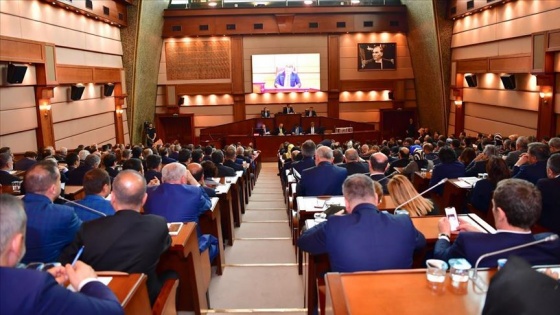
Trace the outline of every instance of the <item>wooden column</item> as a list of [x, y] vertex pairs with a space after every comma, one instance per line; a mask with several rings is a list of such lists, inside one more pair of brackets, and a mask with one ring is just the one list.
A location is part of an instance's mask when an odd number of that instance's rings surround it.
[[455, 86], [453, 89], [453, 95], [455, 99], [454, 101], [451, 101], [452, 106], [455, 106], [455, 136], [459, 137], [460, 131], [461, 133], [464, 129], [465, 115], [463, 99], [463, 86], [464, 74], [458, 73], [456, 76]]
[[339, 81], [340, 83], [339, 46], [339, 35], [330, 35], [328, 39], [328, 95], [327, 114], [329, 118], [339, 118], [339, 114], [340, 110], [339, 107], [340, 103], [339, 98], [340, 90]]
[[554, 107], [555, 93], [554, 86], [555, 88], [555, 75], [551, 74], [552, 75], [537, 75], [537, 84], [540, 89], [540, 93], [538, 110], [537, 131], [537, 138], [541, 139], [545, 136], [552, 137], [556, 135], [556, 123]]
[[54, 95], [52, 87], [44, 87], [40, 86], [36, 88], [35, 92], [36, 108], [38, 125], [37, 132], [37, 140], [38, 148], [43, 148], [47, 146], [51, 146], [55, 147], [54, 133], [53, 129], [52, 114], [50, 100]]

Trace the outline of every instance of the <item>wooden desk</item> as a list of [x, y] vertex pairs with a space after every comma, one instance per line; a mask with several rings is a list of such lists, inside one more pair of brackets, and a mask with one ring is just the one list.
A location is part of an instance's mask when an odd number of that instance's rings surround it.
[[[304, 277], [304, 284], [306, 288], [305, 292], [306, 294], [304, 303], [308, 310], [309, 315], [313, 314], [314, 305], [317, 305], [317, 276], [328, 272], [330, 269], [329, 259], [327, 254], [315, 255], [310, 255], [306, 252], [303, 258], [303, 264], [306, 265]], [[415, 261], [413, 267], [422, 268], [419, 264], [427, 250], [433, 249], [433, 247], [438, 238], [438, 221], [444, 216], [426, 216], [424, 217], [415, 217], [411, 219], [415, 227], [425, 236], [427, 244], [426, 248]], [[491, 233], [497, 232], [483, 220], [475, 214], [461, 215], [460, 213], [459, 218], [467, 221], [477, 228], [482, 232]], [[456, 234], [452, 234], [452, 240], [456, 239]], [[308, 228], [311, 226], [306, 222]], [[425, 280], [425, 272], [424, 277]]]
[[[475, 287], [472, 281], [453, 285], [448, 275], [442, 289], [436, 292], [427, 285], [426, 270], [412, 270], [407, 271], [355, 273], [342, 274], [338, 273], [330, 273], [325, 276], [327, 291], [325, 313], [337, 315], [383, 314], [481, 314], [484, 305], [486, 294]], [[477, 274], [484, 278], [489, 284], [490, 278], [494, 275], [495, 270], [481, 271]]]
[[421, 171], [416, 171], [416, 172], [412, 174], [412, 183], [416, 190], [420, 193], [428, 189], [429, 187], [429, 182], [432, 176], [432, 172], [426, 172], [424, 175]]
[[216, 197], [211, 198], [212, 205], [210, 210], [205, 212], [202, 216], [199, 217], [199, 223], [202, 234], [210, 234], [214, 236], [218, 239], [218, 254], [213, 262], [213, 265], [216, 265], [216, 275], [222, 275], [225, 264], [225, 257], [222, 232], [221, 217], [219, 202], [219, 198]]
[[65, 199], [66, 198], [70, 200], [79, 200], [85, 198], [85, 192], [83, 186], [70, 186], [66, 185], [64, 188]]
[[146, 283], [147, 276], [143, 274], [122, 274], [106, 274], [112, 278], [108, 285], [120, 302], [126, 314], [135, 315], [152, 314]]
[[441, 212], [446, 207], [455, 207], [457, 213], [463, 212], [463, 209], [466, 204], [466, 199], [470, 188], [466, 188], [462, 187], [457, 184], [458, 179], [450, 179], [444, 184], [443, 193], [441, 196], [436, 194], [432, 194], [433, 201], [437, 204]]
[[[232, 193], [231, 184], [227, 183], [223, 183], [216, 187], [216, 193], [219, 198], [219, 202], [221, 213], [222, 224], [223, 238], [228, 240], [227, 244], [231, 246], [234, 241], [234, 216], [233, 201]], [[216, 181], [221, 182], [225, 182], [225, 180], [219, 179], [215, 179]]]
[[196, 223], [192, 222], [186, 222], [182, 227], [178, 235], [172, 236], [172, 243], [170, 249], [159, 258], [158, 271], [173, 270], [179, 274], [179, 284], [177, 292], [177, 311], [194, 311], [196, 315], [201, 315], [201, 310], [208, 309], [209, 304], [206, 295], [210, 281], [210, 265], [208, 256], [205, 250], [206, 255], [201, 255], [199, 251], [197, 234], [196, 229]]

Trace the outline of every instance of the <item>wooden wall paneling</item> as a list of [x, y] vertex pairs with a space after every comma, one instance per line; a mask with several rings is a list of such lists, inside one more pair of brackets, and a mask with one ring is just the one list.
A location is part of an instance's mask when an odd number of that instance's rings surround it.
[[277, 24], [278, 30], [280, 33], [284, 33], [291, 32], [293, 28], [294, 22], [294, 14], [277, 14], [275, 16]]
[[340, 35], [330, 35], [327, 42], [328, 48], [328, 86], [328, 91], [340, 91], [339, 80], [340, 82], [340, 45], [339, 43], [340, 39]]
[[394, 86], [394, 80], [340, 80], [340, 91], [371, 91], [378, 90], [376, 91], [385, 90], [393, 90]]
[[232, 94], [232, 83], [220, 83], [208, 84], [204, 84], [182, 84], [176, 86], [176, 92], [178, 96], [185, 95], [189, 95], [193, 94], [197, 95], [214, 94]]
[[36, 76], [37, 84], [45, 86], [50, 85], [58, 85], [56, 73], [56, 52], [54, 44], [44, 44], [45, 56], [45, 60], [44, 64], [36, 64]]
[[[122, 26], [127, 26], [127, 6], [133, 3], [132, 0], [102, 1], [93, 1], [93, 7], [90, 9], [85, 6], [86, 1], [78, 1], [48, 0], [42, 0], [42, 1], [53, 5], [53, 7], [61, 10], [65, 10], [70, 7], [74, 9], [66, 10], [72, 14], [82, 15], [87, 18], [109, 22]], [[109, 14], [105, 14], [104, 7], [109, 8]]]
[[236, 121], [240, 121], [245, 120], [246, 111], [245, 108], [245, 99], [244, 94], [234, 94], [233, 97], [234, 102], [233, 107], [233, 120]]
[[537, 122], [537, 138], [542, 140], [542, 137], [547, 136], [552, 137], [556, 135], [556, 127], [555, 110], [554, 106], [555, 102], [555, 94], [554, 88], [556, 85], [555, 81], [555, 76], [551, 76], [553, 81], [549, 87], [542, 87], [542, 91], [546, 93], [545, 98], [539, 98], [539, 106]]
[[231, 69], [232, 89], [232, 93], [237, 94], [244, 94], [244, 82], [243, 59], [243, 38], [239, 36], [235, 36], [230, 38], [231, 48]]
[[93, 73], [94, 71], [92, 67], [77, 66], [67, 65], [57, 65], [56, 69], [56, 73], [59, 84], [90, 83], [94, 81]]
[[560, 51], [560, 30], [555, 30], [553, 31], [549, 31], [548, 33], [546, 47], [546, 51], [552, 52], [553, 51]]
[[457, 73], [485, 73], [489, 72], [489, 63], [487, 58], [483, 58], [481, 59], [458, 60], [456, 62], [456, 69]]
[[124, 144], [124, 131], [123, 118], [123, 114], [119, 112], [119, 107], [115, 107], [118, 109], [114, 112], [115, 128], [116, 142], [120, 144]]
[[178, 96], [176, 90], [176, 86], [172, 85], [167, 85], [163, 87], [165, 92], [164, 96], [164, 100], [166, 107], [171, 107], [179, 105], [178, 102]]
[[[453, 89], [453, 93], [454, 99], [450, 103], [453, 108], [455, 113], [454, 118], [454, 131], [456, 136], [459, 136], [459, 133], [464, 130], [465, 118], [465, 112], [464, 108], [465, 104], [463, 100], [464, 73], [457, 73], [455, 77], [456, 79], [454, 83], [455, 88]], [[460, 101], [460, 104], [456, 104], [455, 101]], [[449, 125], [451, 121], [450, 117], [448, 125]]]
[[340, 93], [336, 91], [332, 91], [334, 92], [328, 92], [327, 114], [328, 117], [335, 118], [339, 118], [340, 116]]
[[3, 61], [22, 62], [31, 63], [45, 63], [45, 52], [44, 47], [45, 43], [10, 37], [4, 36], [0, 36], [0, 60]]
[[511, 73], [527, 73], [531, 72], [531, 56], [507, 56], [505, 57], [493, 57], [489, 58], [489, 71], [487, 72], [496, 73], [504, 72]]
[[158, 138], [160, 137], [165, 142], [172, 142], [176, 140], [180, 141], [180, 143], [194, 143], [195, 132], [194, 129], [194, 115], [190, 114], [155, 114], [155, 126], [158, 131]]
[[93, 69], [93, 82], [96, 83], [113, 83], [120, 82], [121, 78], [121, 70], [123, 69], [115, 68], [106, 68], [96, 67], [94, 68]]

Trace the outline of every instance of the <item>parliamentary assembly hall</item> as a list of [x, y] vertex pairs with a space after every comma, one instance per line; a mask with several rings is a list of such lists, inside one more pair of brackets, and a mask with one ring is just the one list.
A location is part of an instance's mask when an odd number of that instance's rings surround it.
[[560, 0], [0, 0], [0, 315], [77, 314], [181, 314], [280, 314], [284, 315], [345, 314], [559, 314], [560, 305], [560, 99]]

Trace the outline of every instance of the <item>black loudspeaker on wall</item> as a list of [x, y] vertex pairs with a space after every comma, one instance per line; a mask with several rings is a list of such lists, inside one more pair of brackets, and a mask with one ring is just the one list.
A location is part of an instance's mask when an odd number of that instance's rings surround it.
[[501, 80], [503, 84], [505, 89], [512, 90], [516, 88], [515, 76], [513, 75], [502, 75], [501, 78]]
[[106, 97], [110, 97], [113, 93], [115, 85], [114, 87], [114, 84], [110, 83], [109, 83], [103, 85], [103, 95]]
[[7, 75], [7, 82], [11, 84], [21, 84], [25, 76], [27, 70], [27, 66], [20, 66], [12, 64], [8, 64]]
[[71, 86], [70, 95], [70, 99], [74, 101], [79, 100], [80, 100], [83, 94], [85, 87], [86, 86], [80, 85], [73, 85]]
[[477, 87], [477, 79], [476, 75], [465, 75], [465, 80], [466, 80], [469, 87]]

